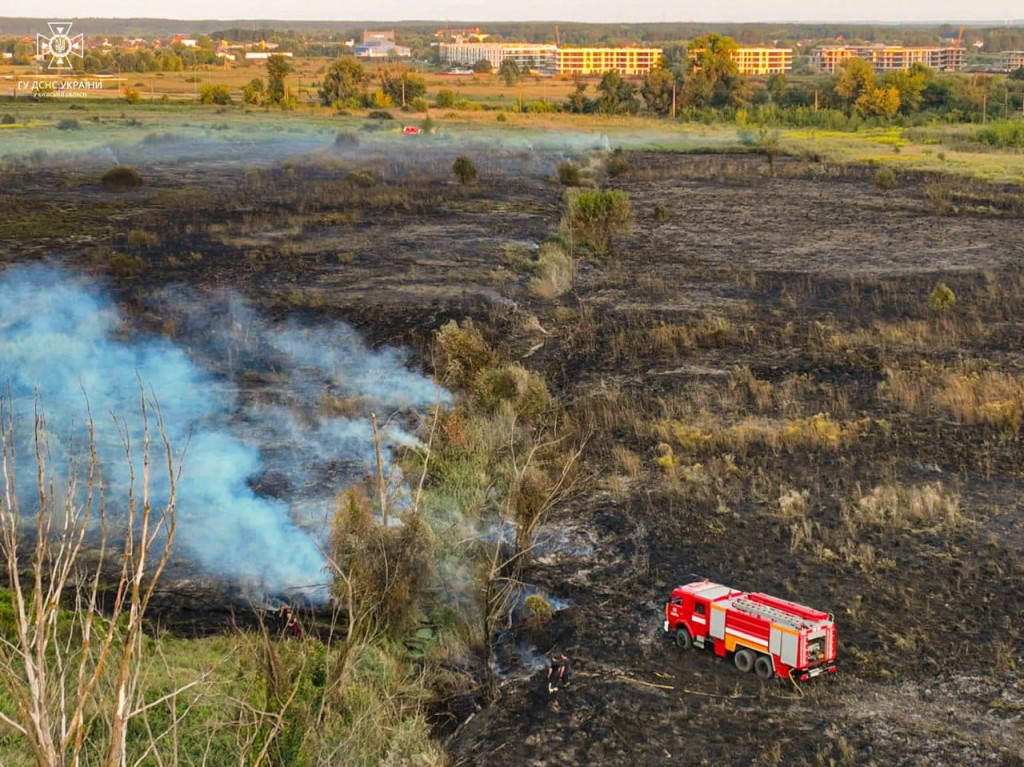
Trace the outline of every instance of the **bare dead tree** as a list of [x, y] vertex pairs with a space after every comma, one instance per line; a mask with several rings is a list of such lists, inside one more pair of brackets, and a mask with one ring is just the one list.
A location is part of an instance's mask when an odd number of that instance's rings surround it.
[[[125, 531], [118, 547], [112, 541], [113, 514], [109, 513], [92, 417], [85, 423], [86, 446], [79, 456], [69, 447], [65, 474], [52, 465], [45, 418], [37, 403], [34, 414], [35, 487], [31, 511], [21, 506], [29, 500], [17, 491], [16, 421], [10, 395], [0, 396], [0, 551], [14, 611], [14, 631], [0, 638], [0, 686], [10, 699], [13, 713], [0, 713], [0, 721], [22, 736], [39, 767], [77, 767], [84, 759], [114, 767], [126, 766], [127, 723], [156, 704], [140, 705], [139, 685], [144, 661], [142, 652], [143, 618], [169, 558], [176, 527], [178, 464], [167, 437], [158, 407], [151, 414], [140, 383], [142, 427], [141, 476], [136, 475], [133, 447], [124, 421], [117, 422], [129, 471], [127, 497], [116, 519]], [[167, 496], [156, 501], [150, 492], [152, 471], [167, 472]], [[110, 739], [105, 745], [93, 742], [94, 723], [102, 721]], [[201, 682], [195, 680], [179, 687], [158, 704]], [[151, 433], [150, 418], [155, 418], [156, 436]]]
[[[543, 456], [554, 451], [563, 440], [558, 438], [532, 440], [524, 455], [517, 453], [515, 442], [516, 431], [513, 424], [509, 437], [512, 469], [511, 484], [497, 512], [495, 540], [485, 544], [481, 576], [481, 609], [485, 679], [484, 694], [489, 701], [497, 697], [497, 681], [493, 668], [493, 640], [503, 622], [511, 622], [511, 611], [524, 584], [521, 578], [523, 568], [538, 544], [535, 538], [536, 530], [555, 506], [569, 497], [575, 487], [578, 478], [576, 467], [588, 440], [584, 438], [573, 448], [548, 459], [550, 466], [543, 468], [537, 466]], [[515, 531], [514, 546], [505, 541], [505, 531], [511, 525]]]

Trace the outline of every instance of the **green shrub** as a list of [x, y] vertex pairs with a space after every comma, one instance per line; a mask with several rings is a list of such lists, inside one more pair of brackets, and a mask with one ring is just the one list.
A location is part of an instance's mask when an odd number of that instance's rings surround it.
[[896, 178], [894, 172], [889, 168], [883, 168], [877, 170], [874, 176], [873, 181], [875, 187], [882, 191], [887, 191], [893, 189], [896, 184]]
[[523, 108], [525, 112], [533, 114], [539, 114], [556, 113], [561, 111], [559, 105], [556, 103], [544, 100], [534, 100], [526, 103]]
[[101, 179], [101, 184], [105, 190], [118, 192], [129, 191], [137, 188], [143, 185], [144, 181], [142, 177], [137, 170], [130, 166], [117, 166], [104, 173]]
[[929, 295], [928, 302], [930, 308], [934, 311], [940, 313], [944, 313], [953, 307], [956, 302], [955, 294], [944, 282], [938, 282]]
[[563, 227], [568, 230], [570, 239], [577, 238], [588, 244], [598, 256], [608, 254], [613, 237], [626, 231], [633, 220], [628, 196], [620, 190], [593, 191], [571, 190], [567, 193], [567, 213], [563, 221]]
[[391, 112], [381, 109], [370, 110], [367, 116], [368, 119], [381, 120], [393, 120], [395, 119]]
[[476, 402], [486, 410], [495, 410], [504, 403], [508, 403], [519, 417], [530, 419], [540, 414], [548, 404], [549, 394], [545, 381], [539, 374], [531, 372], [518, 363], [489, 368], [478, 375], [474, 385]]
[[655, 205], [652, 211], [652, 215], [655, 220], [661, 222], [668, 221], [671, 217], [670, 211], [666, 206], [660, 205]]
[[255, 105], [261, 105], [265, 103], [266, 99], [266, 87], [264, 81], [260, 78], [255, 78], [246, 85], [242, 87], [242, 92], [244, 103]]
[[144, 262], [141, 257], [127, 254], [117, 253], [113, 253], [110, 257], [109, 262], [111, 271], [114, 275], [123, 277], [136, 276], [142, 273], [144, 266]]
[[412, 110], [415, 112], [427, 112], [429, 108], [429, 103], [424, 97], [418, 97], [413, 99], [411, 103]]
[[1024, 148], [1024, 121], [1018, 120], [997, 122], [976, 132], [974, 136], [976, 140], [995, 147], [1018, 148]]
[[0, 124], [7, 125], [12, 125], [17, 122], [16, 118], [11, 113], [5, 113], [0, 119]]
[[224, 85], [220, 85], [202, 84], [199, 89], [199, 101], [203, 104], [209, 104], [226, 105], [231, 103], [232, 99], [229, 89]]
[[78, 130], [82, 128], [78, 120], [74, 118], [66, 118], [60, 120], [56, 126], [58, 130]]
[[501, 112], [497, 114], [496, 120], [499, 122], [507, 122], [507, 117], [505, 113]]
[[461, 155], [453, 162], [453, 172], [460, 183], [464, 184], [473, 181], [477, 178], [477, 170], [473, 162], [468, 156]]
[[577, 164], [569, 161], [559, 163], [557, 170], [559, 180], [562, 185], [572, 187], [578, 187], [581, 183], [581, 173], [580, 168]]
[[435, 105], [439, 108], [454, 108], [456, 99], [455, 94], [451, 89], [440, 89], [435, 97]]

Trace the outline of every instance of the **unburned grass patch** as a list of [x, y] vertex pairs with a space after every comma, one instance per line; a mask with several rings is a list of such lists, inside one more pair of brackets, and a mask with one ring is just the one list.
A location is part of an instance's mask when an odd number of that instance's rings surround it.
[[953, 366], [934, 364], [922, 360], [916, 368], [891, 368], [886, 371], [886, 379], [880, 388], [882, 395], [903, 409], [917, 416], [928, 417], [939, 411], [963, 424], [990, 426], [1009, 434], [1019, 434], [1024, 417], [1024, 374], [995, 368], [980, 360], [969, 360]]

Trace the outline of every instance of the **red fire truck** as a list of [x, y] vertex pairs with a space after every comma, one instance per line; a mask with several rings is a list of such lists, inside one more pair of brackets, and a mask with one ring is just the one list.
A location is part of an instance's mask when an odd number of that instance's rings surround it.
[[675, 587], [665, 609], [664, 631], [674, 636], [677, 645], [687, 649], [692, 646], [711, 650], [720, 657], [732, 655], [735, 666], [742, 672], [754, 671], [759, 678], [766, 680], [775, 676], [805, 680], [818, 675], [836, 672], [837, 638], [833, 615], [762, 593], [747, 593], [706, 580]]

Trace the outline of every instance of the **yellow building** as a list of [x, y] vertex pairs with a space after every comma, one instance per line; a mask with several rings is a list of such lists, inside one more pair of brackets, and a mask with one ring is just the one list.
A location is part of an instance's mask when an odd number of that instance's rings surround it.
[[656, 48], [623, 47], [619, 48], [558, 48], [556, 63], [556, 72], [561, 75], [588, 75], [614, 72], [628, 76], [645, 75], [661, 61], [662, 49]]
[[736, 63], [740, 74], [751, 75], [763, 75], [781, 73], [791, 71], [793, 67], [793, 49], [789, 48], [757, 47], [742, 47], [733, 52], [732, 59]]
[[820, 71], [833, 73], [840, 69], [850, 58], [860, 58], [869, 62], [875, 71], [884, 72], [906, 70], [916, 63], [920, 63], [934, 70], [942, 72], [954, 72], [962, 69], [964, 62], [964, 48], [956, 47], [864, 45], [866, 46], [821, 46], [813, 51], [810, 58], [811, 66]]

